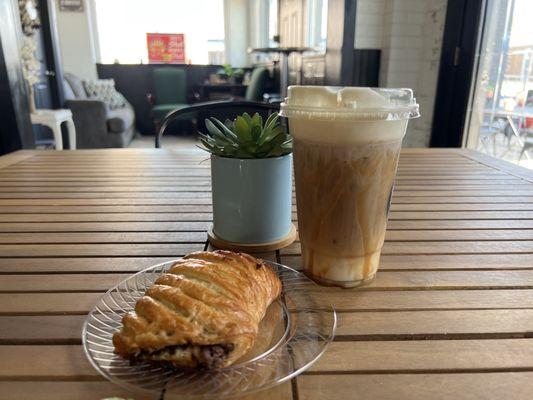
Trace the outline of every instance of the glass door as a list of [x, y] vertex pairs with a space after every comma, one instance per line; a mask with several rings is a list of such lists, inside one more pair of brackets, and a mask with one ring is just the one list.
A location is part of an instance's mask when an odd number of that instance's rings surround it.
[[463, 144], [467, 147], [533, 169], [533, 0], [487, 0], [486, 14], [480, 37], [477, 56], [477, 72], [473, 80]]

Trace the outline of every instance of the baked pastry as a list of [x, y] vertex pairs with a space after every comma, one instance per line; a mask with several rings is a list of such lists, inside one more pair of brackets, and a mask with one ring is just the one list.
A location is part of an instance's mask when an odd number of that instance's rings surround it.
[[247, 254], [227, 251], [194, 252], [179, 260], [148, 289], [143, 297], [137, 301], [134, 312], [130, 312], [123, 316], [123, 328], [112, 337], [116, 353], [126, 358], [169, 364], [175, 367], [198, 368], [218, 368], [228, 366], [241, 357], [252, 347], [258, 332], [258, 327], [268, 307], [281, 293], [281, 282], [272, 269], [265, 263]]

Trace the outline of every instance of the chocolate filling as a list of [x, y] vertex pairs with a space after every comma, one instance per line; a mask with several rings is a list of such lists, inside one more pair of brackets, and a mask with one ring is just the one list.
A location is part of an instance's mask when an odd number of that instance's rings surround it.
[[179, 367], [178, 363], [174, 362], [176, 352], [190, 350], [190, 357], [195, 367], [206, 368], [218, 368], [234, 349], [236, 347], [231, 343], [226, 344], [202, 345], [197, 345], [189, 344], [168, 346], [152, 352], [146, 351], [142, 351], [134, 356], [130, 360], [133, 364], [138, 360], [145, 360], [157, 362], [161, 362], [169, 366]]
[[231, 344], [221, 344], [215, 345], [201, 346], [201, 353], [204, 359], [204, 363], [208, 368], [217, 367], [227, 358], [230, 352], [234, 350], [234, 345], [230, 343]]

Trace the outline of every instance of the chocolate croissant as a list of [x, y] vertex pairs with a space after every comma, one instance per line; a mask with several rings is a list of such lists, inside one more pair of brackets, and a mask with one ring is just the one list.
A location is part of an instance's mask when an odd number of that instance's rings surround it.
[[175, 367], [196, 368], [220, 368], [230, 365], [251, 349], [258, 332], [258, 327], [268, 307], [281, 293], [281, 282], [272, 269], [263, 262], [247, 254], [224, 251], [192, 253], [179, 260], [148, 289], [143, 297], [137, 301], [134, 312], [130, 312], [123, 316], [123, 328], [112, 337], [116, 353], [126, 358], [169, 364]]

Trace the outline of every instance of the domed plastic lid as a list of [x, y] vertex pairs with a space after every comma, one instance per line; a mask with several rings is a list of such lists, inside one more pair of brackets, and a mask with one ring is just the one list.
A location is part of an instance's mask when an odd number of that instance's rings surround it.
[[411, 89], [403, 88], [396, 89], [384, 88], [309, 86], [289, 86], [288, 94], [281, 106], [281, 115], [291, 118], [328, 120], [401, 120], [420, 117], [418, 105]]

